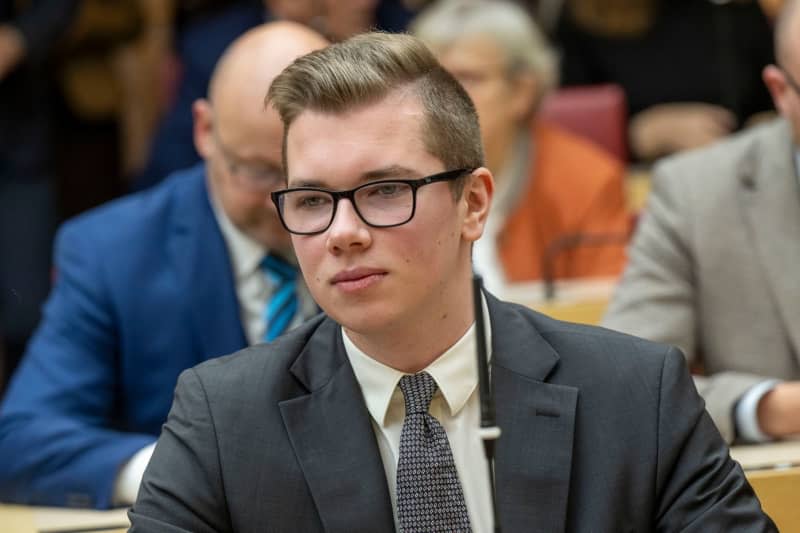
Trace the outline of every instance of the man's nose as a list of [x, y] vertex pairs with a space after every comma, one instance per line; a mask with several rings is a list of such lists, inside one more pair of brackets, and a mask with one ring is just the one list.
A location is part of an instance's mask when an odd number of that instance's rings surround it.
[[349, 250], [368, 247], [371, 243], [371, 234], [369, 226], [361, 219], [352, 203], [349, 199], [341, 199], [338, 204], [335, 215], [328, 230], [328, 238], [327, 243], [329, 251], [336, 253]]

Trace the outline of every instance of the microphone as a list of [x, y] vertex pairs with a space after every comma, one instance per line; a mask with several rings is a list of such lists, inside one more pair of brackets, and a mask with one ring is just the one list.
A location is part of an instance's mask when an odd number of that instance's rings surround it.
[[478, 273], [473, 273], [473, 300], [476, 334], [476, 347], [481, 421], [479, 433], [484, 445], [484, 450], [488, 465], [488, 470], [494, 526], [495, 533], [501, 532], [496, 502], [495, 472], [494, 457], [494, 444], [501, 434], [500, 428], [496, 426], [494, 402], [491, 386], [486, 345], [486, 336], [483, 311], [482, 289], [483, 285], [482, 277]]
[[607, 233], [574, 233], [562, 235], [549, 243], [543, 252], [541, 263], [542, 280], [544, 288], [545, 300], [552, 301], [555, 296], [555, 263], [560, 254], [582, 247], [627, 246], [630, 239], [630, 232], [609, 232]]

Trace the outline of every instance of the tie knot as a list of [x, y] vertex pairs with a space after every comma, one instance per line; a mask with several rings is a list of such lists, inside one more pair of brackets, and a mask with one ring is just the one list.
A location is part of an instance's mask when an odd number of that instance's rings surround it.
[[277, 255], [270, 253], [264, 257], [260, 265], [262, 270], [271, 278], [274, 283], [279, 284], [295, 280], [297, 276], [297, 271], [295, 267], [284, 259]]
[[399, 386], [404, 396], [406, 412], [406, 415], [423, 413], [427, 413], [433, 396], [438, 387], [435, 381], [431, 375], [425, 372], [421, 372], [413, 375], [405, 375], [400, 379]]

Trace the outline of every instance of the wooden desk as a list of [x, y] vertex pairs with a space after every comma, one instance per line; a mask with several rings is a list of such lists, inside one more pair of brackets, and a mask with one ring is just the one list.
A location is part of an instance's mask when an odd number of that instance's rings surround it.
[[800, 532], [800, 507], [798, 503], [800, 495], [800, 467], [793, 468], [746, 471], [747, 478], [761, 501], [763, 510], [771, 517], [778, 527], [779, 531], [783, 533], [795, 533]]
[[[751, 484], [762, 503], [762, 507], [776, 523], [782, 533], [800, 532], [800, 507], [797, 503], [800, 492], [800, 440], [753, 446], [740, 446], [731, 448], [731, 456], [741, 463]], [[0, 504], [0, 525], [3, 533], [54, 533], [65, 530], [74, 531], [102, 531], [106, 533], [124, 532], [128, 527], [127, 510], [97, 511], [17, 506]], [[110, 529], [95, 529], [109, 525]]]
[[782, 533], [800, 532], [800, 506], [797, 502], [800, 498], [800, 439], [766, 444], [731, 447], [731, 456], [742, 464], [748, 479], [762, 503], [763, 508], [775, 522]]
[[521, 283], [508, 286], [504, 292], [498, 296], [509, 301], [521, 304], [541, 312], [556, 319], [587, 324], [599, 324], [605, 312], [617, 281], [617, 278], [587, 278], [585, 279], [559, 281], [555, 282], [555, 297], [551, 300], [546, 300], [544, 286], [541, 282]]
[[649, 168], [630, 168], [625, 178], [626, 199], [627, 205], [632, 213], [639, 213], [645, 208], [648, 196], [651, 189], [651, 172]]
[[750, 471], [762, 469], [775, 468], [800, 467], [800, 437], [791, 440], [755, 445], [735, 446], [731, 448], [731, 456], [741, 464], [745, 471]]
[[0, 504], [0, 529], [4, 533], [55, 533], [61, 531], [68, 531], [72, 532], [85, 531], [112, 533], [126, 532], [129, 525], [127, 514], [127, 509], [117, 509], [109, 511], [99, 511], [89, 510], [23, 506]]

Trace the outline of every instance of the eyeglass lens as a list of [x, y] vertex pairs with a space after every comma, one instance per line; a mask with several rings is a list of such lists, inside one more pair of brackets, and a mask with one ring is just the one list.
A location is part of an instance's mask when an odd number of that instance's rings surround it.
[[[408, 183], [383, 181], [361, 187], [354, 192], [353, 197], [354, 207], [365, 223], [374, 226], [389, 226], [401, 224], [408, 221], [414, 213], [414, 190]], [[287, 192], [282, 198], [282, 212], [285, 223], [291, 232], [308, 233], [324, 230], [331, 222], [334, 214], [335, 200], [332, 193], [319, 190], [306, 190], [300, 189]]]

